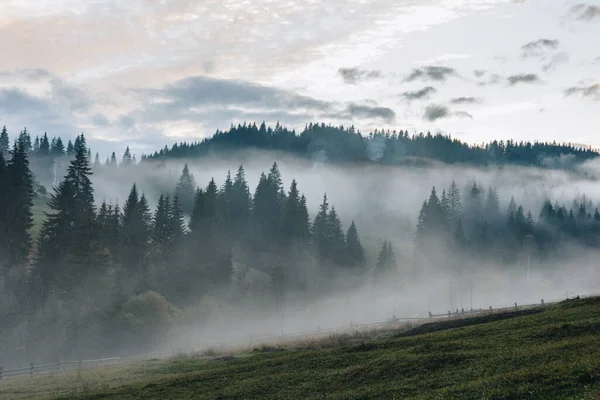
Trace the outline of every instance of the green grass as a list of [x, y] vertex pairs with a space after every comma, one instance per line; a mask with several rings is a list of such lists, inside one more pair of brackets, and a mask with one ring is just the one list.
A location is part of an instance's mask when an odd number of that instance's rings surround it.
[[[169, 361], [157, 361], [85, 371], [79, 379], [72, 373], [55, 376], [6, 380], [0, 384], [0, 397], [13, 398], [25, 397], [28, 389], [30, 398], [46, 395], [50, 398], [121, 399], [155, 398], [164, 399], [432, 399], [600, 399], [600, 297], [568, 301], [536, 311], [507, 313], [500, 318], [490, 315], [459, 321], [446, 321], [427, 324], [408, 331], [389, 332], [371, 340], [358, 336], [338, 343], [336, 347], [305, 343], [296, 348], [276, 349], [266, 347], [253, 351], [239, 352], [227, 357], [186, 357]], [[57, 391], [53, 385], [62, 385], [63, 391]]]

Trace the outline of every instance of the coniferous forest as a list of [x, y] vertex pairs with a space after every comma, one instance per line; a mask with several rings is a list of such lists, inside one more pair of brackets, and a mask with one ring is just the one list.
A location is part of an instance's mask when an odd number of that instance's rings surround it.
[[[405, 238], [391, 237], [370, 227], [368, 236], [350, 213], [342, 215], [324, 192], [320, 204], [309, 204], [302, 181], [282, 176], [275, 156], [270, 168], [261, 173], [255, 186], [249, 184], [244, 166], [202, 183], [197, 181], [187, 162], [180, 163], [180, 176], [160, 188], [160, 194], [150, 198], [134, 178], [125, 199], [98, 197], [94, 183], [99, 177], [147, 168], [158, 170], [168, 160], [191, 160], [216, 151], [226, 158], [226, 150], [252, 148], [290, 151], [291, 155], [359, 165], [366, 162], [422, 165], [414, 160], [472, 164], [480, 168], [514, 163], [544, 168], [565, 167], [552, 159], [571, 156], [571, 165], [595, 158], [598, 153], [558, 144], [499, 142], [474, 147], [444, 136], [376, 132], [365, 137], [355, 130], [315, 124], [308, 125], [300, 135], [278, 125], [274, 128], [243, 124], [198, 143], [177, 144], [136, 161], [128, 147], [118, 162], [115, 152], [103, 162], [93, 154], [83, 134], [65, 144], [61, 138], [37, 137], [33, 140], [25, 129], [11, 144], [5, 127], [0, 137], [0, 359], [17, 364], [61, 358], [84, 358], [143, 352], [161, 345], [187, 325], [199, 337], [213, 324], [231, 331], [245, 329], [241, 321], [270, 319], [282, 321], [300, 313], [320, 314], [324, 302], [361, 293], [360, 304], [376, 304], [378, 298], [432, 290], [422, 282], [440, 280], [446, 307], [454, 309], [473, 288], [478, 273], [499, 268], [524, 280], [532, 274], [549, 274], [557, 260], [600, 249], [600, 213], [592, 198], [577, 194], [568, 205], [548, 197], [534, 208], [520, 204], [511, 193], [500, 193], [494, 185], [485, 185], [474, 179], [438, 183], [411, 218], [414, 222], [408, 245]], [[34, 216], [35, 205], [43, 204], [43, 215]]]

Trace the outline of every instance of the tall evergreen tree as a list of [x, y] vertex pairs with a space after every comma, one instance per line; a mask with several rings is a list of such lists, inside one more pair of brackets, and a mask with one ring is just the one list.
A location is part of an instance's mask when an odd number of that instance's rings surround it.
[[187, 214], [191, 213], [194, 205], [195, 195], [197, 189], [197, 185], [193, 175], [189, 172], [188, 164], [186, 163], [183, 169], [180, 177], [176, 187], [175, 194], [181, 202], [181, 207], [183, 211]]
[[27, 144], [25, 140], [18, 140], [15, 144], [12, 151], [12, 157], [7, 167], [6, 176], [6, 184], [8, 191], [5, 195], [7, 198], [5, 213], [8, 254], [8, 264], [15, 266], [22, 265], [27, 263], [31, 245], [31, 237], [29, 231], [33, 224], [33, 216], [32, 212], [34, 192], [33, 187], [33, 177], [29, 165], [29, 160], [26, 148]]
[[43, 224], [39, 242], [38, 258], [34, 283], [44, 299], [50, 284], [61, 294], [67, 294], [77, 290], [77, 283], [84, 277], [90, 274], [92, 268], [102, 264], [103, 260], [100, 251], [94, 201], [94, 192], [90, 178], [92, 174], [87, 157], [85, 138], [83, 134], [77, 137], [77, 145], [74, 149], [75, 155], [67, 170], [67, 174], [51, 196], [48, 204], [52, 212], [46, 214], [46, 220]]
[[6, 126], [3, 126], [2, 130], [0, 133], [0, 154], [1, 152], [5, 162], [9, 157], [10, 144], [8, 134], [6, 128]]
[[397, 272], [397, 267], [395, 255], [393, 251], [392, 246], [390, 242], [386, 240], [383, 244], [379, 252], [376, 266], [375, 271], [375, 276], [378, 278], [385, 278], [390, 276], [390, 274]]
[[131, 167], [133, 165], [133, 161], [132, 156], [130, 151], [129, 146], [127, 146], [122, 159], [121, 166], [127, 167]]
[[358, 233], [355, 222], [353, 220], [347, 232], [346, 239], [346, 250], [348, 255], [349, 261], [349, 265], [360, 270], [364, 270], [366, 266], [366, 258], [364, 249], [360, 241]]
[[138, 291], [144, 290], [147, 283], [148, 275], [148, 251], [149, 247], [151, 215], [146, 201], [143, 195], [140, 198], [136, 183], [131, 189], [123, 208], [123, 215], [121, 233], [121, 263], [123, 270], [122, 282], [129, 285], [121, 288], [125, 293], [130, 295]]

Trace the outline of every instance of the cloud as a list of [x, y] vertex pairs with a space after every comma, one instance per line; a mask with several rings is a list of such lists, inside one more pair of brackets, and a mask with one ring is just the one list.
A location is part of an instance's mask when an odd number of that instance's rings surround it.
[[443, 118], [450, 117], [455, 116], [453, 117], [473, 119], [473, 117], [470, 113], [463, 111], [451, 111], [446, 105], [431, 104], [425, 108], [425, 111], [423, 115], [424, 120], [432, 122]]
[[488, 75], [488, 77], [487, 81], [483, 81], [477, 82], [478, 87], [479, 86], [485, 86], [498, 84], [504, 79], [501, 75], [497, 74], [490, 74], [492, 75]]
[[3, 124], [10, 126], [16, 126], [19, 130], [26, 126], [33, 135], [46, 130], [49, 134], [69, 134], [77, 131], [73, 125], [74, 119], [73, 115], [67, 110], [61, 107], [50, 99], [34, 96], [19, 88], [9, 88], [7, 89], [0, 89], [0, 115], [4, 116]]
[[311, 97], [299, 95], [285, 90], [243, 81], [212, 78], [199, 76], [182, 79], [161, 89], [130, 89], [135, 93], [139, 93], [141, 101], [149, 95], [164, 111], [171, 111], [206, 106], [234, 106], [263, 107], [268, 109], [280, 107], [287, 108], [331, 109], [332, 103], [315, 99]]
[[563, 64], [568, 62], [569, 58], [568, 54], [563, 52], [560, 52], [553, 56], [547, 63], [543, 65], [542, 69], [546, 72], [550, 70], [554, 70], [557, 65]]
[[536, 83], [541, 81], [537, 74], [533, 74], [529, 73], [531, 74], [518, 74], [510, 76], [507, 79], [510, 86], [513, 86], [520, 83]]
[[571, 8], [571, 11], [577, 14], [577, 19], [581, 21], [590, 21], [600, 17], [600, 7], [593, 5], [586, 5], [582, 3], [575, 5]]
[[286, 90], [238, 80], [229, 80], [197, 76], [186, 78], [161, 88], [130, 89], [142, 104], [140, 108], [119, 118], [119, 124], [123, 129], [134, 130], [139, 126], [161, 125], [170, 122], [184, 124], [199, 124], [203, 126], [227, 126], [234, 120], [261, 120], [265, 119], [278, 120], [297, 124], [314, 118], [325, 117], [348, 121], [356, 119], [376, 119], [389, 123], [395, 121], [395, 112], [389, 108], [373, 105], [361, 105], [357, 104], [325, 101], [302, 95]]
[[381, 72], [377, 70], [373, 70], [369, 71], [365, 70], [361, 70], [357, 68], [338, 68], [338, 73], [342, 78], [345, 83], [350, 84], [355, 84], [359, 82], [357, 81], [368, 79], [375, 79], [381, 77]]
[[473, 119], [473, 117], [470, 113], [463, 111], [457, 111], [452, 114], [452, 115], [463, 118], [466, 118]]
[[423, 118], [428, 121], [434, 121], [438, 119], [443, 118], [449, 115], [450, 111], [447, 106], [433, 104], [426, 107], [425, 112]]
[[473, 97], [459, 97], [457, 98], [453, 98], [451, 101], [452, 104], [472, 104], [481, 103], [482, 99], [481, 98]]
[[484, 70], [481, 70], [477, 69], [473, 71], [475, 76], [477, 77], [481, 77], [488, 71]]
[[585, 86], [573, 87], [567, 88], [565, 91], [565, 95], [568, 96], [579, 94], [584, 97], [592, 98], [597, 101], [600, 101], [600, 83], [596, 83], [586, 87]]
[[385, 107], [374, 107], [362, 105], [350, 104], [346, 107], [345, 112], [348, 112], [351, 116], [355, 117], [366, 118], [378, 118], [383, 120], [387, 123], [391, 123], [395, 121], [395, 112], [389, 108]]
[[431, 96], [430, 95], [437, 92], [437, 91], [438, 90], [431, 86], [428, 86], [416, 91], [409, 91], [402, 93], [402, 97], [409, 101], [414, 100], [427, 99]]
[[553, 50], [557, 49], [559, 45], [559, 41], [555, 39], [538, 39], [540, 40], [530, 42], [522, 46], [523, 57], [535, 57], [544, 55], [548, 50]]
[[425, 67], [413, 69], [411, 73], [404, 80], [408, 82], [419, 79], [437, 81], [446, 81], [450, 76], [454, 76], [458, 75], [454, 68], [439, 66], [425, 66]]

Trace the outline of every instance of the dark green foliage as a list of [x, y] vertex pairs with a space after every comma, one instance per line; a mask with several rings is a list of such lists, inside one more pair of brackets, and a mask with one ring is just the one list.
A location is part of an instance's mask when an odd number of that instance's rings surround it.
[[[566, 144], [537, 142], [493, 141], [484, 145], [471, 145], [441, 134], [421, 133], [409, 136], [408, 131], [377, 131], [363, 135], [353, 127], [335, 126], [316, 123], [307, 124], [304, 130], [299, 134], [278, 124], [273, 128], [245, 122], [236, 126], [232, 125], [228, 131], [217, 131], [212, 137], [198, 142], [173, 144], [171, 148], [166, 147], [150, 155], [144, 155], [144, 159], [188, 158], [201, 157], [211, 153], [236, 149], [256, 148], [281, 150], [307, 157], [335, 163], [362, 162], [373, 162], [385, 164], [415, 164], [414, 157], [437, 160], [447, 163], [466, 163], [481, 166], [510, 164], [533, 165], [545, 168], [571, 168], [581, 162], [597, 157], [598, 153], [589, 149], [582, 149]], [[573, 154], [575, 162], [559, 166], [552, 163], [551, 158]]]
[[178, 182], [176, 187], [175, 194], [178, 198], [181, 203], [181, 207], [184, 213], [189, 214], [191, 213], [194, 205], [194, 199], [197, 187], [194, 177], [190, 172], [187, 164], [185, 164]]
[[105, 262], [101, 254], [99, 233], [95, 211], [93, 190], [90, 178], [91, 171], [87, 157], [85, 138], [81, 134], [76, 142], [75, 155], [68, 168], [67, 174], [64, 179], [54, 191], [48, 203], [51, 212], [46, 214], [47, 218], [43, 225], [39, 240], [34, 286], [36, 294], [40, 295], [40, 301], [44, 301], [48, 294], [48, 289], [53, 287], [59, 295], [67, 295], [77, 290], [78, 283], [86, 276], [93, 274], [92, 268], [97, 268]]
[[15, 267], [25, 265], [28, 261], [30, 248], [32, 243], [29, 231], [33, 224], [32, 208], [34, 195], [33, 182], [33, 177], [29, 167], [29, 158], [26, 149], [26, 140], [18, 140], [15, 144], [11, 153], [11, 158], [5, 169], [5, 186], [8, 192], [4, 193], [5, 201], [4, 217], [5, 223], [5, 239], [8, 249], [6, 255], [8, 265]]
[[348, 260], [348, 265], [354, 268], [358, 268], [360, 272], [364, 272], [365, 267], [366, 269], [367, 262], [364, 249], [361, 243], [356, 226], [355, 222], [353, 220], [350, 226], [346, 235], [346, 241]]
[[1, 152], [4, 159], [4, 160], [8, 160], [9, 154], [10, 144], [8, 134], [6, 128], [6, 126], [3, 126], [2, 130], [0, 133], [0, 154]]

